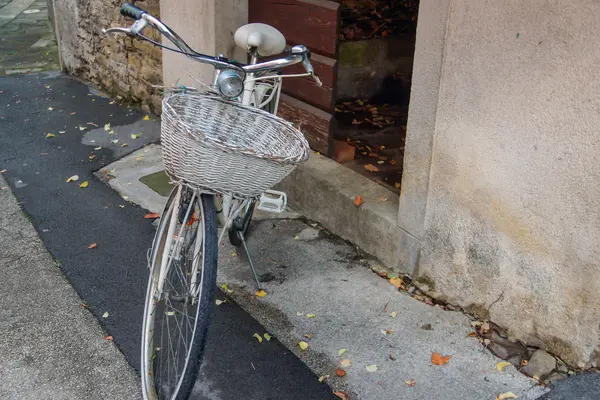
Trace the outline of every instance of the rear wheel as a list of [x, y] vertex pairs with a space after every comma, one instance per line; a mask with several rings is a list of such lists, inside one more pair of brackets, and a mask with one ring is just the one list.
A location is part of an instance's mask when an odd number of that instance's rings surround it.
[[217, 249], [217, 230], [214, 197], [210, 195], [200, 195], [184, 186], [178, 186], [172, 192], [160, 221], [151, 252], [151, 268], [146, 297], [142, 337], [142, 358], [141, 362], [143, 395], [145, 399], [187, 399], [196, 380], [207, 334], [214, 290], [216, 285]]

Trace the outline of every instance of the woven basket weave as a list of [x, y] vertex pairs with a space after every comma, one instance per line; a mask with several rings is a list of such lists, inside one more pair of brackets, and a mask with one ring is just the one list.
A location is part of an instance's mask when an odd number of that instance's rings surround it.
[[264, 111], [207, 94], [180, 94], [171, 94], [164, 98], [162, 106], [161, 139], [163, 158], [167, 173], [176, 180], [184, 182], [205, 192], [229, 194], [237, 198], [247, 198], [256, 197], [279, 182], [286, 176], [300, 163], [308, 160], [309, 146], [303, 135], [288, 122]]

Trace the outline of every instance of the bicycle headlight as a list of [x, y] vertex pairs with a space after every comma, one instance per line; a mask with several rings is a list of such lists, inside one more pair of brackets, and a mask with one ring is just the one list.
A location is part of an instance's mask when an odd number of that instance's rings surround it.
[[219, 75], [217, 81], [217, 86], [220, 93], [227, 98], [231, 98], [239, 96], [243, 92], [244, 86], [243, 80], [241, 76], [235, 71], [231, 70], [223, 70]]

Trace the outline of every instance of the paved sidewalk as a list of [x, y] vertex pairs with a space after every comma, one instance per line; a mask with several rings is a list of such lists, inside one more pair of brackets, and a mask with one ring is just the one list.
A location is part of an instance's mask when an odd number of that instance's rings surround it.
[[21, 211], [4, 178], [0, 175], [0, 280], [2, 287], [0, 294], [0, 398], [4, 400], [41, 399], [65, 400], [118, 399], [140, 399], [137, 377], [121, 353], [111, 341], [104, 340], [104, 334], [91, 313], [82, 307], [82, 302], [43, 245], [33, 227]]
[[58, 51], [48, 16], [47, 0], [0, 0], [0, 76], [24, 73], [55, 70], [59, 69]]

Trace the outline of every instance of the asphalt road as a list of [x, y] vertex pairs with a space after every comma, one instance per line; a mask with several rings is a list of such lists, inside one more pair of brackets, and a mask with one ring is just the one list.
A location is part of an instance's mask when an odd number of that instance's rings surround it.
[[[143, 113], [120, 106], [109, 99], [90, 94], [88, 88], [72, 79], [54, 74], [39, 74], [0, 78], [0, 170], [6, 169], [4, 176], [47, 247], [73, 286], [114, 340], [132, 366], [138, 369], [141, 320], [147, 275], [146, 253], [155, 232], [151, 222], [143, 218], [145, 211], [125, 201], [115, 192], [93, 176], [93, 172], [122, 156], [156, 139], [157, 132], [143, 123]], [[324, 384], [296, 357], [275, 340], [259, 344], [253, 336], [255, 332], [264, 333], [264, 328], [234, 304], [225, 304], [215, 308], [202, 370], [192, 396], [197, 399], [333, 399], [330, 387]], [[108, 122], [115, 134], [102, 142], [89, 138], [99, 138]], [[78, 183], [65, 183], [72, 174], [80, 176]], [[90, 183], [85, 189], [78, 186], [83, 180]], [[131, 133], [141, 133], [138, 139], [131, 139]], [[90, 243], [97, 243], [97, 249], [88, 249]], [[108, 310], [109, 318], [101, 318]], [[56, 135], [47, 139], [48, 132]]]

